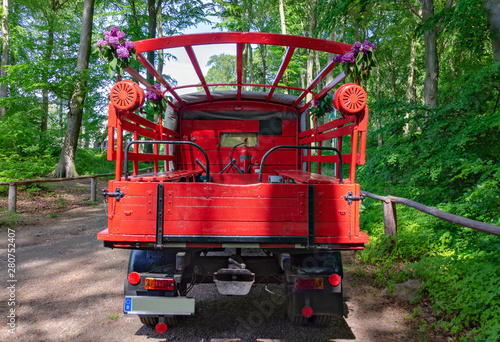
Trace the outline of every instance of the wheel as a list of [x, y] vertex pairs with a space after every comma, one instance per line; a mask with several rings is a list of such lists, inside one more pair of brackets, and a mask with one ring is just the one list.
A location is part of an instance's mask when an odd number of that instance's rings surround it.
[[324, 326], [330, 323], [331, 319], [331, 315], [315, 315], [312, 317], [312, 321], [313, 325], [318, 326]]
[[[141, 315], [140, 320], [142, 324], [154, 327], [158, 324], [159, 320], [158, 317], [148, 316], [142, 316]], [[173, 316], [169, 317], [165, 317], [164, 321], [167, 326], [170, 325], [176, 325], [177, 323], [177, 317]]]
[[158, 317], [146, 316], [142, 316], [140, 317], [139, 317], [142, 324], [154, 327], [158, 324]]
[[304, 316], [295, 316], [293, 312], [292, 304], [288, 300], [287, 307], [287, 313], [290, 323], [295, 326], [301, 326], [307, 324], [309, 318]]

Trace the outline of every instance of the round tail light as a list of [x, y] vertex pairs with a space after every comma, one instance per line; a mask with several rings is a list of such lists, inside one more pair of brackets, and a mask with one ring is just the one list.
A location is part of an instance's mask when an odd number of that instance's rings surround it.
[[141, 280], [140, 275], [136, 272], [131, 272], [128, 276], [128, 280], [131, 285], [135, 285], [139, 284]]

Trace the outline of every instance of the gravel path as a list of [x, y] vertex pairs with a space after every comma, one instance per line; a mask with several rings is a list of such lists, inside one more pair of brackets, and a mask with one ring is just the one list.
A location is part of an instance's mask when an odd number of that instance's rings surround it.
[[[196, 341], [201, 342], [244, 341], [270, 342], [275, 341], [421, 341], [416, 328], [404, 318], [410, 315], [412, 308], [395, 300], [379, 297], [380, 290], [370, 285], [370, 281], [356, 276], [359, 272], [350, 253], [344, 254], [345, 270], [344, 294], [348, 317], [344, 319], [335, 319], [328, 327], [320, 328], [311, 326], [297, 327], [290, 326], [286, 318], [282, 286], [271, 285], [267, 288], [275, 294], [268, 293], [263, 285], [255, 286], [249, 295], [244, 297], [228, 297], [219, 295], [213, 285], [196, 285], [191, 294], [197, 299], [196, 315], [182, 319], [177, 326], [171, 326], [165, 335], [159, 336], [151, 328], [142, 325], [137, 317], [124, 317], [122, 312], [123, 298], [122, 294], [128, 256], [128, 251], [103, 248], [101, 242], [96, 240], [96, 234], [106, 226], [106, 218], [102, 204], [94, 208], [89, 206], [70, 210], [50, 224], [15, 228], [16, 236], [16, 313], [18, 321], [15, 334], [9, 334], [6, 317], [9, 313], [7, 281], [7, 257], [2, 257], [0, 265], [0, 279], [2, 286], [0, 293], [0, 311], [3, 318], [0, 333], [0, 341]], [[7, 239], [7, 230], [3, 227], [0, 236], [2, 256], [6, 255]], [[432, 341], [439, 341], [443, 339], [434, 337]]]

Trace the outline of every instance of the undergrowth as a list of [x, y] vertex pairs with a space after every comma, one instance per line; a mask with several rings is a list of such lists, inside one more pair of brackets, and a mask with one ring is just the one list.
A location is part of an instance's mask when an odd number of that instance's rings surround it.
[[[392, 123], [370, 133], [368, 137], [367, 164], [358, 168], [358, 181], [364, 190], [380, 195], [393, 195], [407, 198], [458, 215], [500, 226], [500, 110], [497, 105], [498, 93], [492, 92], [490, 88], [500, 80], [500, 63], [466, 75], [451, 86], [449, 97], [441, 99], [446, 104], [432, 112], [405, 119], [404, 113], [410, 110], [409, 105], [388, 100], [375, 103], [370, 108], [379, 115], [393, 116]], [[420, 294], [429, 297], [439, 318], [436, 328], [443, 329], [460, 341], [500, 341], [500, 237], [451, 224], [402, 205], [397, 205], [398, 232], [394, 239], [384, 236], [382, 204], [367, 198], [361, 218], [361, 228], [370, 235], [370, 242], [358, 256], [364, 261], [378, 266], [376, 279], [380, 285], [392, 288], [394, 284], [418, 277], [423, 283]], [[406, 124], [411, 128], [408, 135], [401, 134]], [[382, 137], [383, 146], [377, 146], [377, 134]]]

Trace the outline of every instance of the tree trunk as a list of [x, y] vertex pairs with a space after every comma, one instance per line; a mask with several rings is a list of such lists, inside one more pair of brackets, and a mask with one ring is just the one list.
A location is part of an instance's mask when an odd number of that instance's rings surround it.
[[77, 68], [78, 77], [75, 84], [71, 101], [71, 105], [68, 114], [68, 122], [63, 146], [58, 164], [52, 175], [57, 178], [68, 178], [78, 176], [75, 166], [75, 156], [83, 115], [83, 109], [86, 93], [86, 80], [83, 75], [83, 71], [88, 69], [89, 60], [91, 48], [91, 41], [93, 20], [94, 4], [94, 0], [84, 0], [82, 19], [81, 33], [79, 49], [77, 61]]
[[[286, 27], [286, 23], [284, 9], [284, 0], [279, 0], [279, 9], [281, 28], [281, 34], [286, 35], [287, 33]], [[283, 81], [286, 86], [289, 82], [289, 78], [288, 73], [284, 72], [286, 73], [283, 76]], [[284, 93], [287, 94], [289, 93], [288, 89], [284, 89]], [[283, 48], [283, 49], [283, 54], [285, 54], [287, 49]]]
[[47, 130], [49, 110], [49, 101], [48, 78], [48, 70], [50, 67], [50, 62], [52, 55], [54, 44], [54, 26], [52, 17], [49, 17], [49, 29], [48, 34], [47, 49], [45, 55], [45, 69], [43, 73], [43, 77], [42, 81], [43, 85], [42, 92], [42, 108], [43, 110], [40, 124], [40, 128], [41, 132], [45, 132]]
[[[163, 37], [163, 29], [162, 12], [162, 8], [160, 3], [159, 5], [160, 7], [158, 8], [157, 13], [157, 36], [158, 38]], [[158, 50], [158, 57], [159, 61], [158, 66], [158, 71], [160, 75], [163, 75], [164, 61], [164, 54], [163, 50]]]
[[[0, 77], [3, 78], [7, 76], [5, 68], [9, 63], [9, 29], [8, 22], [9, 4], [8, 0], [3, 0], [3, 5], [2, 28], [2, 57], [0, 69]], [[7, 83], [3, 80], [0, 85], [0, 98], [7, 98], [8, 94]], [[4, 117], [6, 111], [6, 107], [0, 107], [0, 120]]]
[[[424, 31], [425, 53], [425, 65], [426, 71], [424, 85], [424, 103], [431, 108], [437, 107], [438, 103], [438, 87], [439, 65], [437, 54], [437, 27], [435, 23], [431, 27]], [[421, 0], [422, 4], [422, 16], [424, 23], [428, 21], [434, 17], [434, 5], [433, 0]]]
[[492, 36], [491, 42], [493, 53], [493, 55], [495, 62], [500, 62], [500, 0], [484, 0], [483, 5], [488, 11], [488, 19], [492, 33], [491, 38]]
[[[157, 15], [156, 0], [148, 0], [148, 38], [156, 38]], [[153, 66], [155, 61], [155, 56], [154, 51], [147, 51], [147, 59]], [[148, 70], [147, 75], [147, 79], [150, 83], [154, 82], [152, 74]]]
[[[317, 15], [314, 9], [315, 5], [316, 7], [317, 0], [313, 0], [310, 4], [310, 8], [309, 29], [309, 37], [313, 37], [317, 24]], [[307, 85], [311, 84], [314, 78], [313, 72], [314, 62], [314, 50], [309, 50], [307, 61], [306, 69], [307, 77]], [[306, 97], [306, 101], [312, 100], [312, 95], [308, 94]]]
[[[248, 54], [249, 73], [250, 83], [253, 84], [255, 80], [254, 79], [253, 60], [253, 51], [251, 45], [249, 45]], [[265, 89], [262, 90], [265, 91]]]
[[[410, 63], [407, 83], [406, 96], [407, 102], [411, 104], [413, 97], [414, 92], [415, 94], [415, 84], [416, 64], [415, 37], [412, 37], [410, 45]], [[404, 129], [404, 133], [405, 135], [409, 134], [409, 122], [406, 122]], [[405, 118], [407, 121], [410, 117], [410, 113], [408, 110], [405, 115]]]

